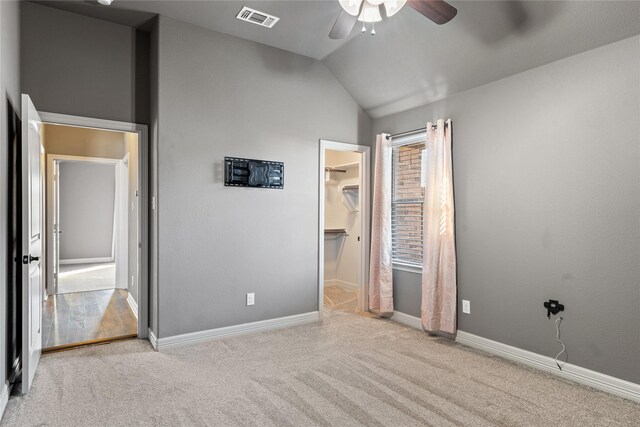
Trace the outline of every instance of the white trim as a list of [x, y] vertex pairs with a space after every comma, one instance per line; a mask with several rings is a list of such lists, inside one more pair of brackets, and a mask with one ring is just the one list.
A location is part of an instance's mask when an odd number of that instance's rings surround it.
[[[118, 159], [105, 158], [55, 154], [48, 154], [46, 157], [46, 191], [44, 196], [46, 205], [45, 220], [45, 224], [46, 236], [53, 236], [54, 223], [54, 215], [53, 211], [56, 205], [53, 199], [54, 175], [54, 168], [57, 162], [91, 163], [116, 165], [119, 161]], [[52, 261], [47, 263], [45, 272], [46, 276], [46, 283], [54, 284], [54, 286], [47, 286], [47, 294], [52, 295], [58, 293], [57, 284], [54, 279], [53, 264], [55, 262], [54, 257], [53, 243], [45, 242], [47, 259]], [[116, 259], [113, 256], [113, 240], [112, 247], [111, 259], [107, 261], [103, 260], [97, 261], [86, 261], [89, 262], [112, 262]], [[62, 260], [58, 259], [58, 264], [66, 264]], [[66, 262], [67, 265], [76, 262]], [[59, 190], [56, 196], [59, 196]]]
[[318, 233], [318, 311], [321, 319], [323, 311], [324, 291], [324, 209], [325, 187], [325, 153], [326, 149], [362, 153], [361, 162], [362, 166], [359, 170], [360, 191], [359, 204], [359, 210], [361, 214], [361, 228], [360, 232], [361, 240], [361, 268], [359, 276], [361, 282], [359, 296], [359, 308], [363, 311], [369, 311], [368, 294], [370, 223], [371, 208], [370, 201], [370, 147], [320, 139], [319, 148], [319, 179], [318, 186], [319, 190]]
[[104, 164], [108, 164], [115, 165], [122, 161], [119, 159], [80, 156], [70, 155], [52, 154], [48, 154], [46, 158], [56, 160], [67, 162], [90, 163]]
[[66, 125], [78, 127], [95, 128], [100, 129], [129, 132], [136, 132], [140, 131], [141, 127], [147, 128], [147, 126], [133, 123], [108, 120], [62, 114], [47, 112], [39, 112], [40, 117], [43, 122], [61, 125]]
[[357, 291], [361, 287], [357, 283], [353, 283], [340, 280], [336, 279], [328, 279], [324, 281], [324, 286], [336, 286], [344, 289], [353, 291], [353, 290]]
[[115, 165], [114, 216], [112, 242], [112, 250], [116, 262], [115, 283], [117, 289], [128, 289], [130, 273], [129, 270], [129, 177], [128, 160], [129, 152]]
[[423, 268], [420, 266], [412, 265], [399, 262], [393, 262], [393, 269], [402, 271], [414, 273], [418, 274], [422, 274]]
[[138, 318], [138, 307], [137, 303], [133, 297], [131, 293], [128, 293], [127, 302], [136, 319]]
[[315, 322], [320, 320], [320, 315], [318, 311], [272, 319], [237, 325], [190, 333], [157, 339], [157, 349], [161, 351], [169, 348], [195, 344], [212, 340], [251, 333], [271, 330], [301, 325]]
[[[155, 198], [153, 192], [157, 191], [157, 172], [150, 178], [149, 166], [151, 153], [149, 145], [149, 131], [147, 125], [132, 123], [45, 112], [39, 112], [40, 118], [43, 123], [47, 123], [135, 133], [138, 135], [138, 175], [139, 179], [138, 220], [140, 236], [139, 263], [137, 271], [138, 277], [138, 295], [137, 300], [139, 304], [138, 338], [144, 339], [148, 337], [149, 325], [148, 314], [149, 308], [149, 289], [150, 285], [149, 274], [149, 265], [153, 265], [153, 279], [157, 278], [157, 210], [153, 212], [155, 221], [153, 230], [148, 229], [151, 219], [148, 211], [149, 201]], [[154, 147], [154, 159], [157, 167], [157, 147]], [[151, 248], [149, 230], [151, 231], [154, 247]], [[157, 281], [154, 281], [154, 286], [157, 286]]]
[[391, 137], [391, 146], [396, 147], [418, 143], [426, 143], [426, 130], [417, 132], [398, 137], [395, 138]]
[[95, 258], [91, 258], [69, 259], [60, 259], [59, 262], [60, 265], [77, 264], [103, 263], [110, 263], [114, 262], [114, 257], [97, 257]]
[[553, 358], [508, 345], [462, 331], [457, 332], [456, 342], [471, 347], [523, 364], [596, 389], [634, 401], [640, 402], [640, 385], [568, 363], [564, 363], [562, 371], [559, 370]]
[[158, 342], [156, 337], [152, 330], [149, 327], [148, 334], [148, 338], [153, 348], [157, 351], [158, 349]]
[[398, 311], [394, 311], [394, 315], [390, 319], [399, 323], [421, 331], [425, 331], [424, 330], [421, 319], [418, 317], [412, 316]]
[[6, 382], [5, 382], [0, 393], [0, 420], [1, 420], [8, 402], [8, 396], [9, 398], [8, 390], [8, 386]]

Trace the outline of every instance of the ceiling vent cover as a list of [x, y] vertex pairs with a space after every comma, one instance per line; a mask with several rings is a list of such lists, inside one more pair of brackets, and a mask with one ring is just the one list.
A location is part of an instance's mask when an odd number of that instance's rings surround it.
[[271, 28], [278, 22], [279, 18], [257, 10], [244, 6], [241, 10], [236, 17], [241, 20], [259, 25], [264, 27]]

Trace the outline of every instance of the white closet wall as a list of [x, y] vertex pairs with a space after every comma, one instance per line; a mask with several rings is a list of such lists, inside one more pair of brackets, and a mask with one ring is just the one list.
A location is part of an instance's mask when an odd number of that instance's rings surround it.
[[331, 172], [329, 181], [325, 181], [325, 229], [344, 229], [348, 235], [325, 235], [325, 285], [335, 285], [357, 289], [360, 283], [360, 245], [361, 215], [359, 208], [360, 189], [352, 187], [360, 185], [361, 154], [354, 152], [344, 152], [327, 150], [325, 154], [325, 163], [327, 167], [336, 167], [346, 171], [346, 173]]

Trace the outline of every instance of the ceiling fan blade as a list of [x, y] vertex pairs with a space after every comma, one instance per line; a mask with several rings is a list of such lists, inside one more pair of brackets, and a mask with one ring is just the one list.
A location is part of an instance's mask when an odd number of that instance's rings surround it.
[[437, 24], [440, 25], [447, 23], [457, 14], [457, 9], [451, 5], [442, 0], [408, 0], [408, 4], [414, 9]]
[[342, 10], [337, 19], [329, 35], [330, 39], [342, 39], [348, 37], [352, 30], [357, 20], [357, 16], [353, 16], [348, 13], [344, 10]]

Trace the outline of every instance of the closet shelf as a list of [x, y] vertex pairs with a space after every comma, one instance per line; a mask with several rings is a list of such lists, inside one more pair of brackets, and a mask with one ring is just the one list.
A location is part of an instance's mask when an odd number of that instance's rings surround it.
[[325, 238], [338, 239], [336, 238], [343, 237], [347, 237], [348, 235], [345, 229], [325, 229], [324, 232]]
[[329, 234], [333, 235], [338, 234], [347, 234], [345, 229], [325, 229], [324, 231], [325, 235]]
[[335, 169], [346, 170], [354, 168], [357, 168], [359, 165], [358, 161], [353, 163], [339, 164], [340, 165], [326, 166], [330, 169]]
[[359, 185], [357, 184], [353, 185], [346, 185], [342, 187], [342, 191], [350, 191], [357, 190], [359, 189]]

